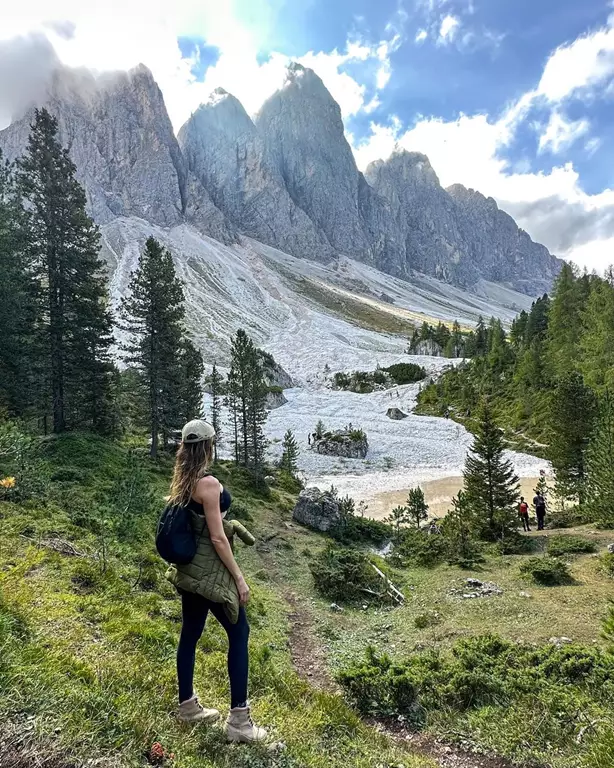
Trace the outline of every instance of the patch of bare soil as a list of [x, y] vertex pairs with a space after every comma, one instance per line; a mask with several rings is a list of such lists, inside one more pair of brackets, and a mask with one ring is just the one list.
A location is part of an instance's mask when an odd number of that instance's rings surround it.
[[289, 616], [290, 628], [290, 635], [289, 639], [291, 656], [295, 668], [299, 676], [306, 680], [315, 687], [330, 692], [334, 692], [338, 690], [329, 672], [325, 654], [314, 632], [312, 615], [300, 602], [296, 594], [288, 590], [284, 594], [285, 599], [291, 607], [292, 611]]
[[480, 754], [425, 733], [416, 733], [409, 730], [404, 724], [392, 722], [385, 725], [379, 722], [373, 722], [372, 725], [379, 731], [408, 747], [411, 751], [427, 756], [436, 762], [440, 768], [518, 768], [518, 764], [512, 762], [502, 757]]

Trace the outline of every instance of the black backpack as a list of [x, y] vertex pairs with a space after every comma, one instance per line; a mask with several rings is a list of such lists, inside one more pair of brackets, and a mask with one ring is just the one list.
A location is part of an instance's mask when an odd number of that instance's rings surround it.
[[194, 559], [198, 545], [192, 525], [192, 513], [190, 509], [180, 504], [168, 504], [164, 510], [158, 523], [156, 535], [156, 548], [161, 557], [169, 563], [177, 565], [187, 565]]

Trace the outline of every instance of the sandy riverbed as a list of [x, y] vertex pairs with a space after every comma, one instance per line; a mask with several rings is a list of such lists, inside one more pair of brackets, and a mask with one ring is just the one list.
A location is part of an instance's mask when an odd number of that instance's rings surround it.
[[[462, 489], [463, 481], [462, 476], [456, 476], [423, 482], [418, 484], [424, 492], [426, 501], [429, 506], [429, 517], [443, 517], [451, 506], [451, 499]], [[381, 519], [387, 516], [394, 507], [405, 504], [409, 488], [381, 493], [368, 500], [368, 515], [376, 519]], [[521, 493], [530, 503], [534, 495], [534, 489], [538, 481], [538, 477], [524, 477], [520, 479]]]

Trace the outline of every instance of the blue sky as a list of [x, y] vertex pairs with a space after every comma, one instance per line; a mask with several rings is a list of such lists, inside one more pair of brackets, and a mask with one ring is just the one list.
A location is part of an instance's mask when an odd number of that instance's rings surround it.
[[459, 182], [493, 196], [536, 239], [545, 243], [553, 252], [599, 270], [614, 260], [614, 4], [605, 0], [293, 0], [169, 0], [107, 0], [105, 4], [84, 0], [23, 0], [17, 8], [0, 12], [0, 71], [20, 65], [24, 78], [0, 78], [0, 126], [56, 61], [100, 70], [126, 68], [142, 62], [149, 66], [160, 85], [176, 131], [213, 88], [221, 85], [238, 97], [252, 115], [282, 83], [287, 62], [295, 59], [317, 71], [341, 107], [348, 137], [360, 167], [389, 154], [396, 145], [426, 152], [444, 185]]

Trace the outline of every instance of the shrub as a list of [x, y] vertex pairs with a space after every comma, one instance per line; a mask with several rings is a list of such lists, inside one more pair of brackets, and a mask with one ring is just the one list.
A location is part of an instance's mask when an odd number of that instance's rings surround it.
[[382, 370], [391, 375], [397, 385], [413, 383], [425, 379], [427, 374], [424, 368], [414, 363], [398, 363]]
[[253, 519], [249, 508], [243, 503], [239, 501], [233, 501], [229, 511], [229, 517], [236, 520], [249, 522]]
[[599, 557], [599, 570], [610, 578], [614, 578], [614, 553], [608, 552], [603, 552]]
[[530, 578], [537, 583], [542, 585], [551, 586], [572, 583], [571, 575], [566, 564], [556, 558], [548, 557], [531, 557], [522, 563], [520, 567], [521, 574]]
[[414, 619], [414, 624], [417, 629], [423, 629], [438, 625], [441, 621], [440, 615], [435, 612], [431, 611], [426, 613], [417, 615]]
[[323, 596], [338, 602], [348, 602], [367, 601], [375, 597], [379, 600], [384, 599], [382, 592], [382, 582], [373, 569], [367, 555], [357, 550], [337, 547], [330, 545], [308, 564], [313, 577], [315, 587]]
[[541, 547], [541, 539], [523, 536], [516, 532], [512, 532], [499, 541], [497, 545], [498, 551], [503, 555], [520, 555], [527, 554], [538, 551]]
[[562, 510], [556, 510], [550, 513], [547, 519], [547, 527], [553, 529], [562, 529], [574, 527], [592, 522], [592, 516], [589, 510], [577, 507], [569, 507]]
[[429, 534], [426, 529], [402, 529], [395, 553], [395, 558], [401, 566], [414, 565], [425, 567], [432, 567], [442, 562], [446, 558], [447, 550], [445, 538], [442, 534]]
[[566, 554], [589, 553], [595, 552], [595, 544], [591, 541], [579, 536], [567, 535], [549, 537], [547, 549], [548, 554], [555, 557]]
[[377, 546], [381, 546], [391, 540], [393, 533], [391, 527], [383, 522], [364, 517], [359, 517], [352, 513], [342, 514], [341, 522], [331, 531], [332, 536], [341, 543], [346, 544], [372, 544]]

